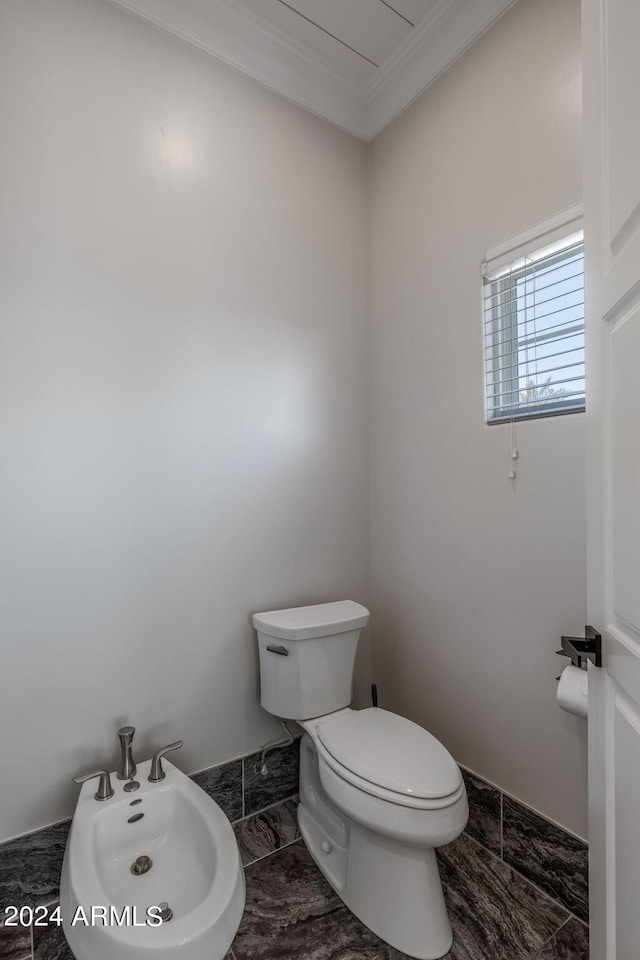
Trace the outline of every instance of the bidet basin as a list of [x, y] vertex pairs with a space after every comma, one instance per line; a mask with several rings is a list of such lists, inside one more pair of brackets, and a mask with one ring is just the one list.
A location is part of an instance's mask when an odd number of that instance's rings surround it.
[[85, 783], [79, 797], [65, 853], [61, 882], [61, 911], [65, 935], [77, 960], [218, 960], [222, 960], [233, 940], [243, 912], [245, 895], [244, 878], [238, 847], [231, 825], [219, 806], [188, 777], [165, 759], [165, 779], [160, 783], [148, 783], [151, 760], [139, 765], [137, 777], [141, 785], [136, 792], [126, 792], [119, 783], [114, 798], [99, 804], [94, 798], [95, 787]]

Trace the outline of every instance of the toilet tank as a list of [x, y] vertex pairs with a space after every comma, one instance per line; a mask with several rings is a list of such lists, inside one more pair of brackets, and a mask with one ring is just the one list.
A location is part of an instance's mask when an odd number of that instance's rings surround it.
[[348, 706], [351, 702], [354, 662], [360, 631], [368, 623], [369, 611], [354, 601], [341, 601], [255, 614], [252, 620], [258, 636], [261, 685], [261, 704], [265, 710], [281, 718], [298, 720], [322, 716]]

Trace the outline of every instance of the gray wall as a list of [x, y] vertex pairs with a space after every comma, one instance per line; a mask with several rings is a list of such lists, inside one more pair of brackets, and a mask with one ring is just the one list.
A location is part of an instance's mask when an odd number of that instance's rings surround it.
[[366, 604], [369, 560], [366, 147], [201, 54], [99, 0], [5, 0], [0, 4], [1, 258], [0, 272], [2, 465], [0, 471], [2, 685], [0, 723], [3, 732], [0, 840], [71, 814], [77, 791], [70, 778], [98, 765], [115, 766], [115, 728], [125, 721], [137, 725], [137, 757], [180, 736], [186, 744], [177, 761], [187, 772], [251, 751], [280, 731], [258, 705], [252, 611], [350, 596]]
[[555, 677], [563, 665], [554, 654], [561, 633], [580, 631], [585, 623], [585, 541], [584, 418], [581, 414], [518, 425], [518, 480], [511, 484], [509, 426], [486, 427], [483, 417], [483, 361], [480, 264], [488, 247], [581, 200], [580, 0], [522, 0], [374, 143], [370, 160], [372, 312], [373, 327], [372, 572], [375, 672], [383, 704], [429, 727], [462, 763], [575, 832], [586, 835], [586, 724], [561, 712], [555, 703]]

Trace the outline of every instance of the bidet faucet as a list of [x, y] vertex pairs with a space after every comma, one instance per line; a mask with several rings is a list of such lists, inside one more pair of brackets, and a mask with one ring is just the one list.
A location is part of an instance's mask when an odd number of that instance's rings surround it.
[[135, 777], [137, 768], [132, 756], [132, 742], [135, 731], [134, 726], [126, 726], [118, 729], [118, 735], [120, 739], [121, 755], [117, 771], [117, 778], [120, 780], [130, 780]]

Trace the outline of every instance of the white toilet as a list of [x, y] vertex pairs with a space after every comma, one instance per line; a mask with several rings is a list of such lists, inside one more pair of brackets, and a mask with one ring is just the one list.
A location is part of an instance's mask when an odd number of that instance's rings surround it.
[[305, 731], [301, 746], [299, 823], [302, 837], [319, 868], [348, 907], [375, 933], [395, 948], [420, 960], [435, 960], [445, 955], [452, 945], [452, 932], [445, 906], [434, 849], [452, 841], [464, 830], [468, 816], [468, 802], [460, 770], [448, 751], [425, 729], [395, 714], [376, 708], [355, 711], [349, 708], [355, 655], [360, 631], [368, 622], [368, 610], [351, 600], [256, 614], [253, 619], [259, 642], [262, 707], [279, 718], [296, 720]]

